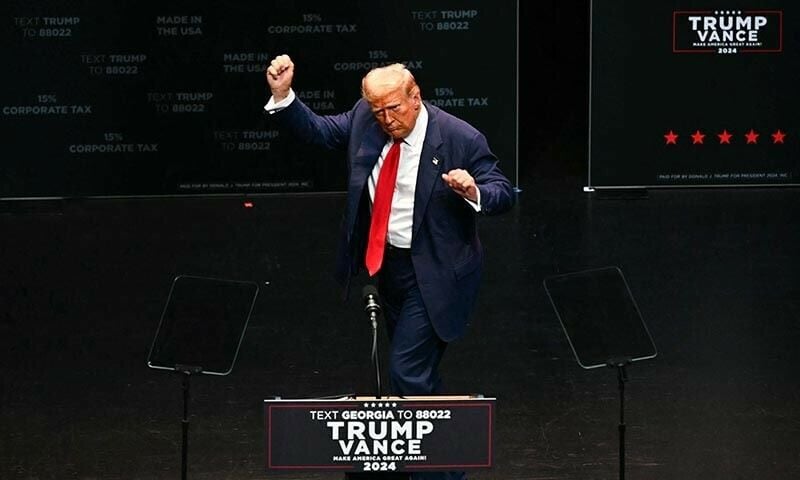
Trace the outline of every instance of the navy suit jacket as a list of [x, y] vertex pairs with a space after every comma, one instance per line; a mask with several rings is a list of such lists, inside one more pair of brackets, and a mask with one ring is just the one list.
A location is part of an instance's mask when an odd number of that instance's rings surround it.
[[[449, 342], [463, 335], [474, 303], [480, 281], [483, 254], [477, 231], [477, 212], [461, 197], [450, 189], [441, 178], [441, 174], [457, 168], [467, 170], [474, 178], [480, 190], [481, 215], [497, 214], [511, 209], [515, 199], [512, 185], [497, 167], [497, 159], [491, 151], [483, 134], [467, 123], [426, 102], [428, 125], [421, 155], [415, 194], [411, 251], [411, 256], [419, 288], [429, 316], [437, 333], [442, 340]], [[347, 151], [348, 174], [346, 208], [342, 219], [336, 273], [337, 279], [345, 285], [363, 266], [370, 211], [367, 181], [388, 138], [377, 123], [367, 101], [359, 100], [350, 111], [335, 115], [317, 115], [297, 98], [286, 109], [272, 115], [277, 121], [304, 142]]]

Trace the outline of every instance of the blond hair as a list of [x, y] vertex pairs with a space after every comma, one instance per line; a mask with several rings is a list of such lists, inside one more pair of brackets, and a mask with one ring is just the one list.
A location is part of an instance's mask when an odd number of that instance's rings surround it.
[[374, 94], [376, 90], [387, 91], [402, 88], [410, 96], [417, 85], [413, 74], [401, 63], [395, 63], [389, 65], [373, 68], [362, 78], [361, 91], [362, 97], [369, 101]]

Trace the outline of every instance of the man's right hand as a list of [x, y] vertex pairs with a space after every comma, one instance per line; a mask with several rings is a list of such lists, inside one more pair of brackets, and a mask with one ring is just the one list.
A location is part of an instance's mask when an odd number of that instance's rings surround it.
[[266, 79], [275, 102], [281, 101], [288, 96], [292, 83], [294, 71], [294, 65], [291, 59], [288, 55], [279, 55], [272, 60], [266, 71]]

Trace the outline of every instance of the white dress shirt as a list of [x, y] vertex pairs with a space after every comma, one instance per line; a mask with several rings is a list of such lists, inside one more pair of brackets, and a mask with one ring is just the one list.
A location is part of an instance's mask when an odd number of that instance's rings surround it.
[[[422, 105], [413, 130], [402, 141], [395, 190], [393, 194], [387, 234], [387, 243], [400, 248], [410, 248], [413, 224], [414, 202], [419, 164], [428, 122], [428, 115], [426, 107]], [[384, 162], [384, 158], [393, 142], [390, 138], [384, 147], [374, 168], [368, 180], [370, 199], [374, 201], [375, 192], [380, 170]]]

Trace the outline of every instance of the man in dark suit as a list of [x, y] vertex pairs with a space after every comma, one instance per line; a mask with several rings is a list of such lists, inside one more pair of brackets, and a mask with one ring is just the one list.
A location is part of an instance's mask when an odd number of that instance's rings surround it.
[[389, 371], [394, 395], [420, 395], [441, 393], [438, 367], [447, 344], [464, 334], [480, 281], [483, 255], [477, 231], [477, 216], [498, 214], [509, 210], [514, 204], [514, 191], [508, 179], [502, 174], [483, 134], [469, 124], [423, 101], [414, 77], [401, 63], [371, 70], [362, 80], [362, 97], [347, 113], [319, 116], [296, 98], [291, 88], [295, 65], [286, 54], [274, 58], [265, 73], [272, 96], [265, 108], [282, 125], [304, 142], [346, 151], [348, 172], [347, 199], [340, 237], [337, 276], [345, 284], [365, 266], [370, 276], [376, 276], [390, 340]]

